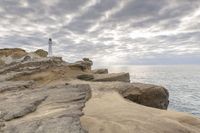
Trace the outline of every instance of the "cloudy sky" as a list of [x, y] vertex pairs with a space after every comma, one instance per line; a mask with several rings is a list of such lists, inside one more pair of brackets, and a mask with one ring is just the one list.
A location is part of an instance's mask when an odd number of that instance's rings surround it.
[[0, 0], [0, 48], [11, 47], [20, 47], [25, 49], [31, 51], [41, 48], [47, 50], [47, 44], [49, 36], [53, 38], [54, 46], [54, 54], [58, 56], [63, 56], [66, 61], [73, 61], [78, 60], [84, 57], [90, 57], [97, 65], [109, 65], [152, 64], [200, 64], [200, 0]]

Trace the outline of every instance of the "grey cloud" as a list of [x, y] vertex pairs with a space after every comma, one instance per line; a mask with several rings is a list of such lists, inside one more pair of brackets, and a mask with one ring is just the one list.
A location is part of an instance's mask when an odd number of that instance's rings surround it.
[[113, 19], [117, 19], [118, 21], [118, 18], [121, 18], [121, 20], [125, 20], [134, 18], [135, 19], [142, 17], [149, 17], [149, 16], [151, 17], [158, 14], [159, 11], [166, 5], [166, 1], [165, 0], [159, 1], [161, 0], [150, 0], [146, 1], [142, 0], [135, 0], [128, 2], [121, 11], [120, 11], [113, 15]]
[[183, 16], [190, 15], [194, 10], [198, 9], [200, 5], [199, 1], [194, 0], [188, 1], [189, 0], [178, 1], [174, 1], [174, 4], [172, 0], [161, 0], [163, 1], [157, 0], [147, 0], [149, 1], [141, 0], [136, 0], [128, 3], [123, 9], [112, 16], [112, 17], [108, 23], [112, 22], [116, 22], [117, 23], [121, 21], [126, 23], [128, 19], [129, 20], [133, 20], [132, 24], [131, 24], [133, 28], [137, 28], [138, 27], [143, 28], [147, 28], [153, 25], [158, 26], [160, 26], [161, 30], [175, 28], [179, 25], [181, 21], [180, 20]]
[[[125, 0], [96, 0], [94, 5], [86, 7], [84, 6], [93, 0], [46, 0], [42, 1], [38, 0], [0, 0], [0, 48], [9, 47], [20, 47], [30, 51], [39, 48], [47, 49], [47, 43], [48, 37], [52, 37], [54, 42], [54, 51], [56, 55], [62, 56], [69, 61], [73, 61], [86, 56], [92, 58], [97, 64], [101, 64], [106, 60], [114, 64], [119, 64], [123, 63], [132, 64], [148, 64], [177, 63], [192, 63], [199, 62], [200, 58], [200, 33], [198, 20], [198, 16], [190, 22], [188, 22], [182, 27], [184, 17], [193, 15], [200, 6], [199, 0], [131, 0], [127, 4]], [[119, 2], [124, 2], [124, 7], [120, 8], [115, 11], [112, 10], [119, 6]], [[91, 32], [87, 32], [91, 27], [95, 26], [98, 24], [96, 29]], [[66, 16], [71, 17], [71, 21], [70, 22]], [[111, 14], [107, 16], [106, 15], [110, 10]], [[107, 18], [102, 20], [105, 16]]]
[[84, 13], [80, 16], [76, 18], [69, 24], [62, 28], [68, 28], [70, 30], [74, 31], [78, 33], [83, 33], [87, 32], [88, 29], [98, 21], [99, 18], [103, 16], [106, 11], [110, 10], [117, 5], [118, 2], [116, 0], [112, 0], [106, 1], [108, 0], [103, 0], [99, 2], [98, 2], [93, 6], [92, 6]]
[[89, 1], [87, 0], [59, 0], [59, 2], [54, 5], [51, 6], [49, 10], [49, 14], [51, 15], [54, 14], [52, 15], [57, 15], [59, 16], [63, 14], [68, 14], [76, 12], [80, 8], [87, 2]]

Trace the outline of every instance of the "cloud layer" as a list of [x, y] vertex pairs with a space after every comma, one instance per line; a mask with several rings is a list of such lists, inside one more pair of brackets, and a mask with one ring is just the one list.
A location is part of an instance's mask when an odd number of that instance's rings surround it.
[[54, 55], [63, 56], [66, 61], [74, 61], [82, 58], [83, 57], [88, 57], [94, 60], [96, 64], [100, 65], [123, 64], [172, 64], [176, 63], [181, 64], [186, 63], [200, 63], [200, 0], [41, 0], [0, 0], [0, 48], [9, 47], [20, 47], [30, 51], [40, 48], [47, 49], [47, 42], [49, 37], [53, 37], [54, 47]]

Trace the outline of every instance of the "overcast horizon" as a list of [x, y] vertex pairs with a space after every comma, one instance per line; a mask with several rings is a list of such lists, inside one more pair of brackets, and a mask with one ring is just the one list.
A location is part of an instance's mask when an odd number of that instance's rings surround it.
[[0, 0], [0, 48], [12, 48], [17, 47], [22, 48], [28, 51], [33, 51], [37, 49], [42, 49], [47, 50], [49, 37], [53, 38], [53, 51], [55, 56], [62, 56], [65, 60], [70, 62], [79, 60], [84, 57], [89, 57], [98, 65], [126, 65], [161, 64], [200, 64], [200, 0], [40, 0]]

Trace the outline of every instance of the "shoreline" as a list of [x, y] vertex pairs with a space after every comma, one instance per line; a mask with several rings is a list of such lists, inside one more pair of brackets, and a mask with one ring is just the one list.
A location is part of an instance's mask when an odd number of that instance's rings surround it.
[[[129, 73], [109, 73], [107, 69], [92, 69], [93, 62], [87, 58], [83, 58], [83, 60], [72, 63], [64, 62], [61, 57], [46, 57], [40, 55], [45, 55], [45, 51], [40, 51], [39, 54], [34, 52], [30, 53], [17, 49], [14, 53], [11, 48], [8, 53], [6, 50], [6, 57], [12, 58], [11, 63], [1, 65], [0, 70], [0, 95], [0, 109], [1, 113], [0, 118], [0, 131], [10, 133], [14, 131], [28, 133], [32, 131], [40, 131], [46, 133], [52, 132], [61, 133], [65, 132], [80, 133], [127, 133], [131, 132], [144, 133], [170, 133], [174, 132], [179, 133], [200, 133], [200, 119], [194, 116], [184, 113], [167, 110], [169, 102], [169, 94], [167, 89], [161, 86], [151, 84], [137, 83], [130, 83], [130, 77]], [[0, 55], [5, 52], [0, 50]]]

